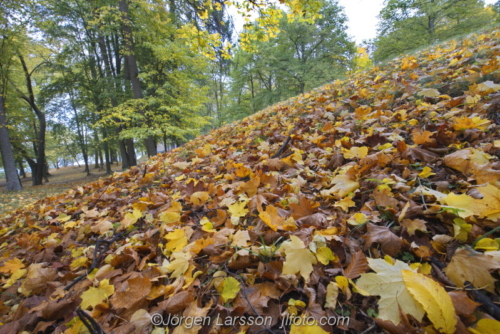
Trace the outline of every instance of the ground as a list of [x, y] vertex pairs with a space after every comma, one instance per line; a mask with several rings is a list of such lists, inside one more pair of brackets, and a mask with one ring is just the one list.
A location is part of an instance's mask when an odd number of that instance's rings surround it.
[[[101, 171], [97, 169], [92, 168], [92, 172], [90, 176], [86, 176], [83, 166], [69, 166], [50, 170], [49, 182], [39, 186], [32, 186], [31, 174], [28, 173], [26, 178], [22, 179], [23, 190], [19, 192], [9, 192], [5, 190], [6, 182], [5, 178], [0, 178], [0, 217], [12, 210], [25, 206], [45, 197], [60, 194], [71, 188], [89, 183], [94, 181], [101, 177], [105, 176], [105, 171]], [[112, 171], [121, 171], [121, 165], [113, 164]]]

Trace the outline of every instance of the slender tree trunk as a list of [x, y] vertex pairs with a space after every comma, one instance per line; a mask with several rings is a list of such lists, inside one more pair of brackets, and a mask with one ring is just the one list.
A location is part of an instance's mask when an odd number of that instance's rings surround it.
[[[130, 78], [134, 99], [142, 99], [143, 95], [140, 82], [138, 76], [138, 68], [134, 50], [133, 37], [132, 28], [130, 24], [130, 18], [128, 14], [128, 5], [127, 0], [120, 0], [119, 4], [119, 8], [122, 18], [122, 29], [126, 62], [126, 64]], [[148, 156], [152, 156], [157, 154], [157, 150], [152, 136], [148, 136], [144, 141]], [[144, 113], [141, 109], [139, 113], [144, 114]]]
[[19, 176], [22, 178], [26, 178], [26, 174], [23, 163], [22, 159], [18, 159], [17, 161], [19, 170]]
[[104, 166], [103, 153], [101, 147], [99, 149], [99, 160], [100, 162], [99, 167], [99, 171], [100, 171], [104, 170]]
[[102, 133], [104, 150], [105, 158], [106, 174], [112, 174], [111, 166], [110, 153], [108, 141], [106, 140], [107, 138], [107, 132], [105, 128], [102, 128]]
[[78, 144], [81, 150], [85, 166], [85, 170], [84, 171], [88, 177], [90, 174], [90, 170], [88, 162], [88, 157], [87, 146], [86, 146], [84, 134], [82, 128], [78, 115], [78, 111], [73, 101], [73, 96], [70, 92], [71, 104], [75, 118], [75, 120], [77, 128], [77, 138]]
[[6, 191], [18, 191], [22, 190], [22, 186], [18, 176], [16, 167], [15, 166], [15, 161], [7, 127], [6, 117], [4, 105], [4, 100], [3, 95], [0, 94], [0, 152], [1, 154], [7, 182], [6, 187]]
[[21, 94], [21, 98], [27, 102], [35, 113], [39, 123], [39, 127], [37, 132], [36, 157], [36, 163], [32, 171], [33, 185], [41, 185], [44, 177], [45, 165], [45, 147], [46, 125], [46, 120], [45, 115], [38, 107], [35, 100], [31, 77], [32, 73], [28, 69], [25, 61], [21, 54], [18, 55], [19, 60], [20, 59], [25, 77], [28, 96], [19, 91]]

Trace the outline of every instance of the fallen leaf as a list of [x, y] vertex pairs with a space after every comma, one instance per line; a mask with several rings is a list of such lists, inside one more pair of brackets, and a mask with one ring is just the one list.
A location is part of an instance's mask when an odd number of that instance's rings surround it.
[[[185, 319], [189, 318], [190, 319], [204, 319], [206, 316], [212, 305], [212, 300], [203, 307], [198, 307], [198, 302], [195, 300], [186, 308], [182, 314]], [[173, 330], [172, 334], [197, 334], [202, 327], [202, 325], [195, 322], [193, 322], [192, 326], [188, 326], [184, 325], [182, 326], [178, 326]], [[201, 323], [204, 324], [204, 322]]]
[[80, 305], [82, 309], [86, 310], [90, 307], [93, 308], [97, 305], [101, 303], [105, 300], [115, 292], [114, 286], [109, 284], [109, 279], [104, 279], [99, 282], [99, 287], [90, 287], [81, 295], [82, 301]]
[[298, 273], [308, 282], [310, 274], [313, 270], [312, 265], [317, 263], [316, 258], [310, 250], [306, 248], [304, 242], [297, 237], [292, 235], [289, 241], [287, 241], [282, 244], [280, 249], [285, 253], [286, 259], [283, 266], [282, 274], [294, 274]]
[[391, 231], [388, 227], [375, 225], [368, 222], [367, 227], [367, 235], [362, 236], [365, 240], [365, 249], [370, 247], [374, 243], [380, 243], [382, 247], [384, 253], [392, 256], [396, 256], [399, 252], [401, 248], [402, 243], [400, 238]]
[[232, 277], [228, 277], [224, 278], [223, 282], [217, 286], [217, 290], [222, 298], [223, 302], [225, 303], [235, 298], [238, 294], [240, 290], [240, 282], [236, 279]]
[[0, 268], [0, 272], [5, 274], [10, 273], [12, 274], [13, 273], [19, 269], [26, 268], [21, 259], [15, 258], [14, 259], [6, 261], [3, 264]]
[[145, 277], [137, 276], [137, 277], [127, 280], [126, 283], [129, 286], [123, 291], [116, 291], [111, 299], [111, 303], [114, 308], [127, 308], [143, 299], [150, 293], [152, 284], [149, 279]]
[[418, 321], [421, 321], [425, 313], [423, 308], [411, 295], [404, 283], [402, 275], [402, 270], [412, 270], [406, 263], [396, 260], [394, 266], [382, 259], [374, 259], [368, 258], [369, 267], [377, 273], [360, 274], [362, 275], [356, 282], [357, 286], [371, 294], [381, 296], [378, 303], [379, 311], [379, 319], [392, 321], [396, 326], [401, 322], [400, 310], [406, 314], [411, 315]]
[[442, 333], [449, 334], [455, 333], [456, 326], [455, 311], [451, 298], [443, 288], [435, 281], [423, 275], [414, 272], [410, 270], [402, 270], [402, 275], [404, 283], [410, 293], [422, 306], [426, 312], [428, 317], [431, 321], [436, 329]]
[[447, 277], [455, 284], [460, 287], [463, 287], [465, 281], [470, 281], [474, 287], [487, 290], [493, 294], [495, 289], [494, 285], [496, 280], [492, 277], [489, 271], [491, 270], [500, 268], [500, 264], [492, 258], [481, 253], [476, 252], [471, 249], [462, 248], [456, 250], [448, 266], [444, 270]]

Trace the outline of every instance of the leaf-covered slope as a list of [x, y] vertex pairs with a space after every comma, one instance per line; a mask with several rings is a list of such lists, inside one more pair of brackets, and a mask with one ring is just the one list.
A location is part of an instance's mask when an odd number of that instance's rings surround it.
[[[493, 303], [498, 291], [495, 278], [500, 264], [496, 229], [500, 224], [500, 136], [499, 132], [500, 82], [500, 30], [435, 47], [414, 56], [402, 58], [300, 96], [198, 138], [180, 148], [152, 159], [146, 164], [42, 201], [1, 220], [1, 279], [0, 332], [83, 333], [93, 326], [92, 330], [119, 333], [163, 332], [165, 325], [153, 326], [160, 316], [209, 317], [212, 332], [320, 333], [335, 330], [402, 333], [425, 327], [446, 333], [465, 332], [468, 326], [479, 331], [499, 324], [483, 317], [497, 317]], [[203, 326], [175, 326], [171, 319], [168, 327], [175, 333], [196, 333]], [[316, 318], [303, 328], [300, 321], [291, 326], [286, 320], [293, 316]], [[455, 290], [468, 284], [486, 292]], [[473, 314], [479, 302], [490, 306]], [[254, 319], [267, 316], [265, 324]]]

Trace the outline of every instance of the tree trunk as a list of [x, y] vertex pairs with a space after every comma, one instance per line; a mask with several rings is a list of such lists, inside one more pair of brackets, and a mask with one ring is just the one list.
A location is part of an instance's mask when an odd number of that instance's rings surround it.
[[18, 159], [17, 161], [19, 170], [19, 176], [22, 178], [26, 178], [26, 174], [23, 163], [22, 159]]
[[128, 163], [129, 163], [128, 155], [126, 147], [125, 142], [124, 140], [119, 140], [119, 147], [121, 156], [122, 164], [122, 169], [125, 170], [131, 167]]
[[79, 118], [78, 112], [76, 106], [75, 106], [72, 93], [70, 93], [71, 105], [74, 113], [76, 125], [77, 127], [77, 138], [78, 144], [81, 150], [85, 166], [85, 170], [84, 171], [88, 177], [90, 174], [90, 170], [88, 160], [88, 154], [87, 147], [85, 142], [85, 138]]
[[18, 176], [14, 157], [7, 126], [3, 95], [0, 94], [0, 152], [2, 156], [3, 163], [7, 182], [6, 187], [6, 191], [18, 191], [22, 190], [22, 186]]
[[108, 141], [106, 140], [107, 138], [107, 132], [105, 128], [102, 128], [102, 133], [105, 158], [106, 174], [112, 174], [111, 166], [110, 151]]
[[125, 139], [125, 144], [127, 149], [127, 153], [128, 161], [129, 166], [135, 166], [137, 165], [137, 161], [135, 152], [134, 143], [132, 139]]
[[[128, 5], [127, 0], [120, 0], [119, 5], [119, 9], [121, 13], [122, 21], [122, 27], [123, 39], [127, 70], [130, 77], [134, 99], [139, 99], [143, 98], [141, 86], [138, 76], [138, 68], [134, 50], [132, 30], [130, 23], [130, 18], [128, 14]], [[152, 136], [148, 136], [144, 141], [148, 156], [152, 156], [157, 154], [157, 150]], [[140, 110], [138, 111], [144, 116], [144, 111]]]
[[37, 132], [36, 159], [36, 163], [32, 169], [33, 186], [41, 185], [44, 177], [45, 165], [45, 146], [46, 124], [45, 114], [39, 109], [35, 100], [31, 78], [32, 72], [29, 71], [25, 61], [21, 54], [17, 55], [20, 60], [25, 77], [26, 82], [25, 82], [28, 93], [28, 97], [21, 92], [21, 98], [27, 102], [35, 113], [39, 123], [39, 127]]

